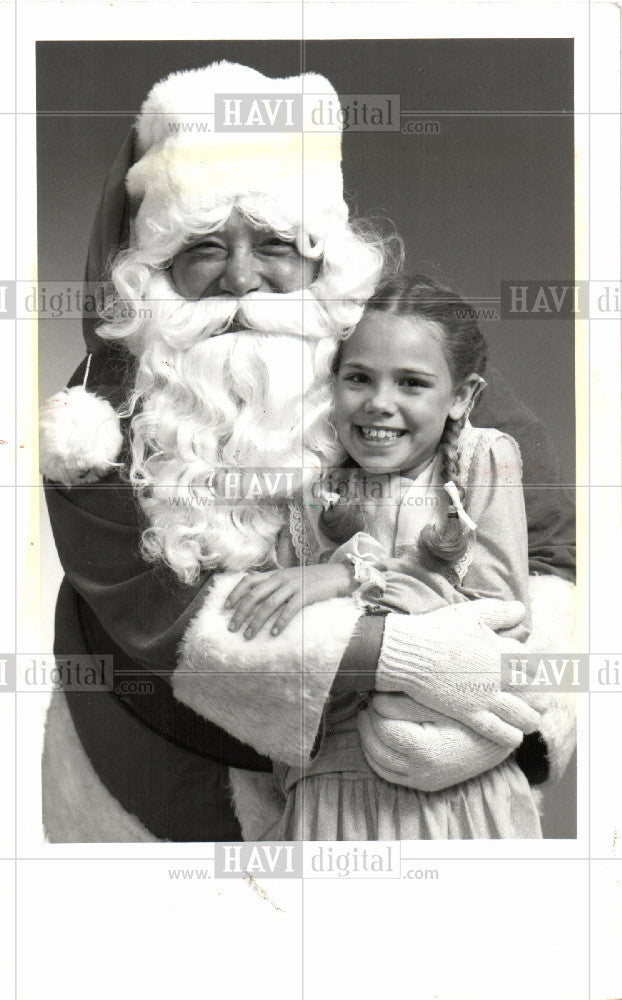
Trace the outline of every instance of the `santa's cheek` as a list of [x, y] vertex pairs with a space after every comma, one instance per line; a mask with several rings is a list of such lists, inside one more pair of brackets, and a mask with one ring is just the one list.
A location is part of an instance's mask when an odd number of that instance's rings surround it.
[[318, 262], [299, 257], [295, 260], [282, 260], [276, 259], [270, 262], [263, 270], [264, 276], [275, 292], [286, 293], [308, 288], [318, 274], [320, 266]]

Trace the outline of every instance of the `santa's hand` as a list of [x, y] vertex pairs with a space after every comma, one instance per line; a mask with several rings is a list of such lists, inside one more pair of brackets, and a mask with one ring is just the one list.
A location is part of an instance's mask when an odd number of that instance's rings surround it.
[[509, 687], [509, 676], [502, 668], [501, 653], [520, 652], [523, 648], [518, 642], [497, 636], [493, 630], [513, 627], [521, 621], [525, 610], [520, 603], [489, 599], [484, 599], [457, 605], [451, 605], [421, 616], [388, 614], [378, 667], [376, 688], [380, 691], [405, 693], [420, 704], [463, 723], [479, 734], [504, 747], [513, 748], [521, 742], [523, 734], [537, 731], [540, 715], [517, 696], [502, 689]]
[[233, 633], [244, 627], [244, 637], [251, 640], [270, 619], [274, 619], [270, 632], [273, 637], [281, 633], [303, 607], [337, 597], [349, 596], [355, 586], [352, 567], [338, 563], [293, 568], [246, 574], [230, 593], [224, 605], [225, 610], [234, 609], [228, 628]]
[[[468, 780], [498, 765], [509, 756], [511, 750], [474, 733], [471, 729], [454, 720], [422, 708], [404, 695], [376, 695], [366, 710], [359, 714], [358, 722], [362, 748], [370, 767], [385, 781], [426, 792], [434, 792]], [[399, 716], [406, 715], [426, 717], [426, 722], [407, 721]], [[386, 712], [392, 712], [396, 718], [387, 718]]]

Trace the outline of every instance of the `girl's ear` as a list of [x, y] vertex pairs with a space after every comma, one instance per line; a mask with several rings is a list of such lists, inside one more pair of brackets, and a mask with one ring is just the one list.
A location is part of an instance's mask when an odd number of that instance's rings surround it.
[[473, 373], [462, 382], [456, 391], [454, 396], [454, 400], [449, 412], [449, 417], [454, 420], [459, 420], [468, 415], [471, 411], [477, 398], [486, 385], [485, 380], [479, 375]]

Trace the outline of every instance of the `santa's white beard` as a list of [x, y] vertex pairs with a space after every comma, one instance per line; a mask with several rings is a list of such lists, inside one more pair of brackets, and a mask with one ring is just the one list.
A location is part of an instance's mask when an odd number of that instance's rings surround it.
[[[136, 385], [137, 411], [132, 422], [132, 478], [150, 525], [143, 535], [144, 550], [151, 559], [163, 559], [184, 582], [193, 583], [204, 568], [246, 569], [265, 565], [275, 558], [275, 543], [287, 512], [286, 501], [302, 494], [319, 477], [321, 468], [334, 463], [341, 454], [330, 420], [330, 365], [338, 342], [330, 333], [330, 320], [320, 304], [298, 292], [291, 296], [271, 296], [247, 300], [209, 299], [191, 303], [176, 296], [163, 297], [161, 280], [149, 291], [158, 301], [150, 322], [143, 327]], [[242, 489], [233, 495], [222, 486], [241, 470], [257, 474], [252, 500]], [[262, 321], [261, 333], [250, 329], [213, 336], [209, 332], [230, 324], [235, 315], [236, 325]], [[265, 496], [257, 496], [257, 484], [266, 484]], [[311, 340], [300, 336], [300, 331], [314, 330]], [[298, 335], [283, 334], [284, 329], [297, 331]]]

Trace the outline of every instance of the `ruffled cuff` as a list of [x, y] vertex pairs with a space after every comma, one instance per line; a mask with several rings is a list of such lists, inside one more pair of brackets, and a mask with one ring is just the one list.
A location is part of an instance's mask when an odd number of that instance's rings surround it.
[[352, 596], [356, 606], [362, 611], [367, 612], [387, 611], [377, 601], [385, 594], [387, 587], [386, 571], [388, 556], [383, 546], [371, 536], [363, 532], [359, 532], [332, 553], [329, 562], [350, 563], [353, 567], [355, 581], [360, 585]]

